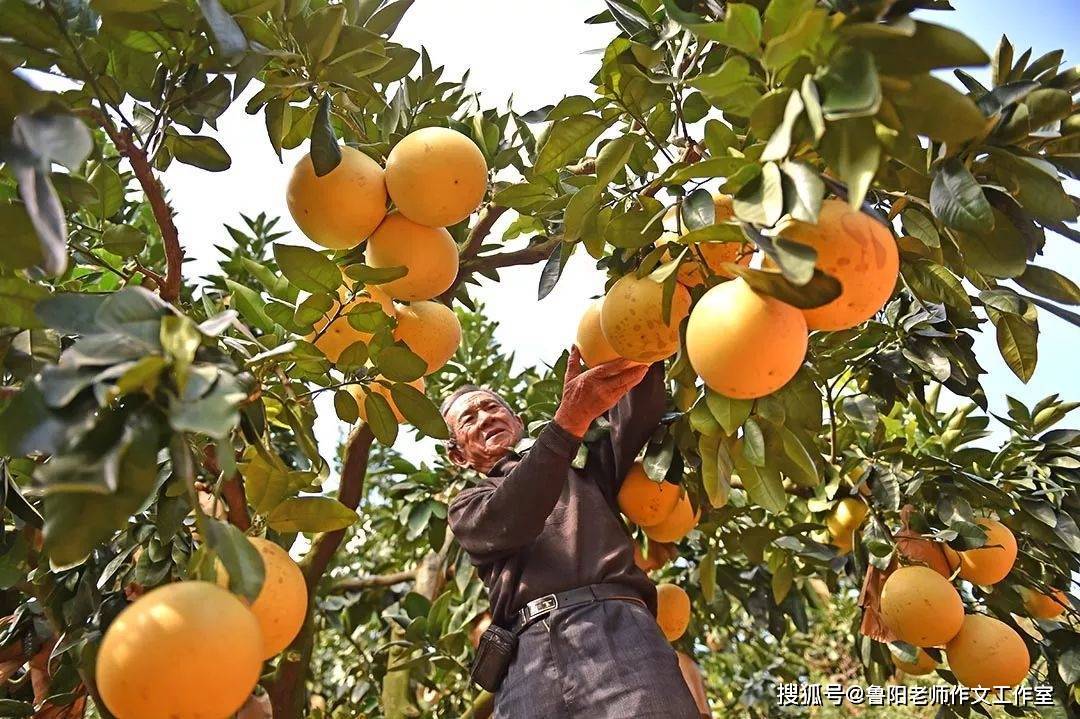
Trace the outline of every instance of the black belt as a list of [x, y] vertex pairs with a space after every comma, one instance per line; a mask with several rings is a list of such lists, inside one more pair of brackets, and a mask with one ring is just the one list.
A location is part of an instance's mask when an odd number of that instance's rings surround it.
[[518, 611], [513, 631], [520, 632], [533, 622], [557, 609], [611, 599], [634, 601], [644, 605], [642, 598], [623, 585], [612, 583], [601, 583], [578, 588], [555, 594], [550, 594], [531, 601]]

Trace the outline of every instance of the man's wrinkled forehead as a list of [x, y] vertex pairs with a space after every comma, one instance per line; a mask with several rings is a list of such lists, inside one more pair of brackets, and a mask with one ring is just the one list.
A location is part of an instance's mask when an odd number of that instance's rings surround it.
[[510, 411], [505, 401], [498, 395], [492, 391], [484, 388], [479, 388], [462, 394], [453, 401], [447, 408], [444, 415], [446, 417], [457, 417], [469, 407], [474, 406], [485, 398], [489, 398], [493, 400], [502, 407]]

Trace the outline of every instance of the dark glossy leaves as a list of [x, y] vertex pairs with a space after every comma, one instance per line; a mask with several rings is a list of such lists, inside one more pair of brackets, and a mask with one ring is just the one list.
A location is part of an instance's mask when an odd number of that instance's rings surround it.
[[322, 177], [334, 170], [341, 161], [341, 151], [331, 123], [331, 109], [332, 101], [328, 92], [320, 99], [317, 112], [312, 126], [310, 155], [316, 176]]
[[953, 158], [941, 164], [935, 173], [929, 198], [934, 215], [948, 226], [962, 231], [975, 233], [988, 232], [994, 228], [995, 221], [993, 211], [982, 189], [971, 173], [960, 160]]

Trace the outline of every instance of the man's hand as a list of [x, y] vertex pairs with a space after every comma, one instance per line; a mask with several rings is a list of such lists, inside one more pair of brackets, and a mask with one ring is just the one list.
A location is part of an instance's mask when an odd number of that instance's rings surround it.
[[571, 347], [569, 359], [565, 375], [562, 399], [553, 419], [561, 427], [576, 437], [583, 437], [592, 421], [614, 406], [632, 388], [641, 381], [649, 369], [649, 365], [625, 359], [618, 359], [587, 370], [583, 368], [577, 345]]

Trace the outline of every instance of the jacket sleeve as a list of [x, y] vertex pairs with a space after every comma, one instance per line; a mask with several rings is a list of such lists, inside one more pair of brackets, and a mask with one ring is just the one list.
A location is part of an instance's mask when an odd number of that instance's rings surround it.
[[666, 404], [666, 384], [664, 378], [664, 362], [657, 362], [652, 365], [642, 380], [625, 395], [608, 413], [610, 428], [609, 438], [611, 471], [605, 479], [613, 483], [604, 489], [614, 497], [618, 492], [623, 480], [638, 454], [648, 441], [662, 418]]
[[556, 505], [566, 483], [571, 463], [582, 441], [552, 422], [540, 434], [531, 449], [505, 476], [493, 478], [459, 493], [449, 507], [448, 520], [455, 537], [477, 565], [481, 565], [512, 554], [531, 543], [541, 532], [548, 517]]

